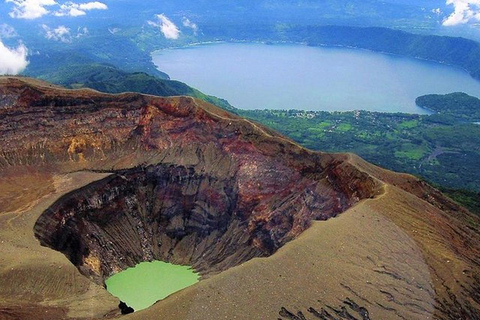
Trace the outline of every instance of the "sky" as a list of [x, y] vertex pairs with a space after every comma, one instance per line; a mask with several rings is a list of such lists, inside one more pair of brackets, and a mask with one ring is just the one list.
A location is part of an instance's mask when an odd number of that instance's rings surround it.
[[[36, 28], [45, 39], [67, 44], [79, 38], [89, 36], [88, 25], [73, 29], [66, 24], [64, 19], [81, 19], [94, 11], [100, 12], [109, 10], [109, 6], [115, 6], [115, 0], [86, 1], [44, 0], [0, 0], [0, 74], [17, 74], [21, 72], [27, 67], [29, 51], [22, 41], [16, 30], [5, 22], [7, 19], [17, 19], [32, 23], [32, 26]], [[446, 27], [451, 27], [459, 25], [480, 25], [480, 0], [446, 0], [446, 4], [450, 11], [446, 14], [439, 8], [432, 11], [443, 18], [442, 24]], [[179, 38], [184, 30], [190, 29], [195, 35], [198, 30], [197, 24], [186, 17], [175, 23], [163, 13], [154, 14], [148, 21], [139, 21], [139, 25], [145, 24], [153, 28], [157, 28], [166, 39], [174, 40]], [[37, 21], [48, 16], [49, 22], [62, 19], [57, 25], [48, 25]], [[17, 44], [9, 46], [5, 45], [5, 39], [17, 39]], [[134, 4], [136, 0], [129, 0]], [[110, 32], [115, 32], [115, 28]]]
[[[110, 9], [106, 2], [98, 1], [85, 1], [39, 0], [0, 0], [4, 4], [0, 4], [0, 74], [9, 74], [14, 75], [20, 73], [27, 67], [29, 51], [27, 47], [22, 43], [21, 38], [13, 27], [7, 24], [2, 22], [7, 20], [6, 18], [23, 20], [25, 22], [29, 22], [38, 29], [42, 35], [48, 40], [66, 43], [70, 43], [76, 39], [85, 36], [89, 34], [88, 26], [73, 29], [63, 24], [53, 25], [48, 25], [44, 23], [37, 23], [45, 17], [50, 17], [49, 21], [58, 17], [64, 23], [65, 18], [78, 19], [94, 11], [104, 11]], [[166, 39], [178, 39], [181, 33], [180, 29], [164, 14], [162, 13], [154, 16], [151, 21], [146, 21], [147, 24], [160, 30]], [[183, 27], [192, 29], [196, 33], [198, 28], [196, 24], [184, 17], [182, 21]], [[19, 43], [12, 47], [4, 44], [4, 39], [17, 38]], [[115, 1], [109, 1], [114, 4]]]
[[[6, 16], [12, 19], [19, 19], [32, 22], [32, 26], [39, 27], [46, 39], [63, 42], [71, 42], [73, 38], [83, 36], [89, 33], [87, 27], [76, 30], [74, 34], [68, 27], [61, 25], [50, 27], [44, 24], [39, 25], [33, 22], [45, 16], [62, 17], [77, 17], [87, 15], [87, 13], [93, 10], [107, 10], [108, 6], [105, 3], [97, 1], [85, 2], [80, 2], [49, 0], [0, 0], [4, 2], [1, 7], [0, 14], [0, 74], [7, 74], [14, 75], [21, 72], [27, 67], [29, 50], [22, 42], [14, 27], [2, 22], [6, 20]], [[12, 47], [4, 45], [4, 39], [18, 38], [18, 44]]]

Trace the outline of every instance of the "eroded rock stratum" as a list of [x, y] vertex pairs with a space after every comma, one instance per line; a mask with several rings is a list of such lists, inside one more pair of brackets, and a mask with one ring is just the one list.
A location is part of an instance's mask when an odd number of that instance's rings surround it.
[[[156, 319], [159, 313], [174, 314], [179, 319], [225, 318], [234, 315], [248, 319], [258, 318], [248, 299], [242, 304], [245, 290], [237, 291], [252, 281], [248, 290], [268, 290], [256, 296], [266, 313], [275, 318], [312, 307], [333, 306], [350, 297], [374, 314], [395, 318], [410, 317], [448, 319], [474, 318], [480, 304], [478, 295], [480, 262], [480, 239], [475, 227], [479, 220], [428, 185], [411, 176], [392, 173], [371, 165], [352, 155], [314, 152], [305, 149], [271, 130], [200, 101], [186, 97], [163, 98], [134, 94], [108, 95], [89, 90], [67, 90], [29, 79], [0, 77], [0, 171], [5, 179], [0, 182], [0, 190], [29, 190], [30, 183], [39, 193], [1, 193], [0, 204], [6, 222], [0, 230], [0, 236], [9, 243], [1, 252], [8, 262], [17, 259], [16, 251], [25, 254], [25, 271], [0, 262], [0, 281], [9, 280], [12, 288], [0, 287], [0, 316], [5, 303], [9, 311], [21, 301], [34, 311], [46, 303], [60, 314], [73, 318], [102, 318], [108, 305], [89, 310], [94, 298], [83, 281], [76, 279], [50, 287], [48, 277], [62, 259], [39, 248], [33, 234], [42, 245], [60, 252], [85, 276], [101, 286], [109, 275], [142, 261], [156, 260], [193, 265], [207, 280], [197, 286], [208, 297], [230, 287], [222, 298], [208, 299], [194, 290], [189, 291], [179, 305], [188, 301], [192, 311], [167, 302], [139, 315], [140, 319]], [[273, 254], [295, 240], [317, 220], [326, 220], [356, 208], [358, 213], [331, 225], [339, 232], [322, 241], [322, 232], [310, 240], [297, 241], [299, 247], [291, 246], [279, 256]], [[66, 174], [85, 171], [107, 173], [106, 177], [65, 194], [57, 182]], [[25, 281], [39, 276], [46, 287], [31, 296], [24, 292], [16, 293]], [[224, 271], [254, 258], [271, 257], [225, 275]], [[35, 205], [51, 194], [60, 196], [39, 212]], [[69, 293], [68, 299], [54, 294], [59, 288]], [[17, 180], [32, 181], [17, 188]], [[341, 254], [346, 247], [351, 249], [348, 257]], [[2, 303], [3, 296], [14, 301]], [[412, 261], [423, 267], [418, 271]], [[358, 225], [352, 217], [363, 220]], [[75, 302], [83, 294], [82, 302]]]
[[[255, 257], [268, 256], [288, 241], [293, 239], [310, 225], [311, 220], [328, 218], [339, 214], [360, 199], [338, 190], [325, 180], [317, 181], [290, 170], [282, 177], [279, 171], [270, 182], [263, 171], [257, 170], [254, 184], [250, 188], [255, 190], [242, 190], [236, 178], [237, 173], [231, 177], [219, 177], [206, 172], [197, 172], [191, 167], [158, 164], [119, 172], [65, 196], [42, 214], [35, 226], [35, 233], [42, 244], [62, 252], [85, 274], [100, 282], [113, 273], [143, 261], [157, 260], [191, 265], [205, 276], [231, 267]], [[362, 197], [374, 195], [376, 185], [371, 181], [371, 189]]]
[[56, 170], [93, 169], [113, 172], [112, 176], [64, 196], [41, 216], [35, 227], [35, 233], [42, 243], [64, 253], [84, 273], [100, 282], [111, 274], [141, 261], [156, 259], [194, 265], [204, 276], [221, 271], [255, 257], [267, 256], [308, 228], [312, 220], [324, 220], [337, 215], [362, 199], [372, 197], [380, 191], [380, 183], [345, 161], [345, 157], [310, 152], [267, 129], [214, 107], [186, 97], [162, 98], [132, 94], [112, 96], [90, 91], [69, 91], [43, 86], [29, 87], [17, 79], [8, 79], [8, 90], [2, 112], [16, 119], [2, 124], [4, 145], [0, 158], [0, 166], [27, 164]]

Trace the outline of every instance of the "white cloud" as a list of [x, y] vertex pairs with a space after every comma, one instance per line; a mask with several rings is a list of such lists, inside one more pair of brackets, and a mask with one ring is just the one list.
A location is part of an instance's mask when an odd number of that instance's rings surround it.
[[77, 35], [74, 37], [79, 38], [85, 36], [89, 34], [89, 31], [87, 27], [78, 27], [77, 31]]
[[108, 9], [107, 5], [103, 3], [96, 1], [92, 2], [84, 3], [78, 5], [81, 10], [87, 10], [85, 11], [94, 10], [104, 10]]
[[480, 21], [480, 0], [447, 0], [445, 4], [454, 6], [454, 12], [443, 21], [443, 26], [452, 26], [461, 24], [465, 24], [471, 22]]
[[56, 16], [69, 16], [74, 17], [86, 15], [86, 12], [75, 7], [63, 6], [61, 6], [60, 10], [53, 13]]
[[182, 21], [183, 25], [184, 26], [192, 29], [195, 35], [197, 34], [198, 28], [197, 24], [190, 21], [188, 18], [184, 17]]
[[9, 25], [4, 23], [5, 24], [0, 24], [0, 38], [12, 38], [17, 36], [17, 34], [14, 28]]
[[73, 17], [86, 15], [86, 11], [95, 10], [104, 10], [108, 9], [107, 5], [97, 1], [93, 1], [95, 2], [81, 3], [67, 2], [61, 5], [60, 6], [60, 10], [54, 12], [53, 14], [56, 16], [71, 16]]
[[45, 32], [45, 38], [66, 43], [70, 43], [72, 41], [72, 37], [70, 31], [70, 29], [64, 26], [63, 25], [53, 29], [42, 23], [42, 27]]
[[434, 8], [436, 9], [432, 9], [431, 12], [435, 14], [440, 15], [442, 14], [442, 10], [439, 8]]
[[50, 14], [57, 16], [72, 16], [72, 17], [85, 15], [89, 10], [104, 10], [108, 9], [107, 5], [101, 2], [95, 1], [83, 3], [77, 3], [70, 1], [60, 3], [55, 0], [5, 0], [6, 3], [13, 3], [13, 8], [9, 14], [12, 18], [29, 19], [35, 19]]
[[0, 39], [0, 55], [3, 59], [0, 59], [0, 74], [6, 74], [13, 75], [17, 74], [21, 72], [25, 69], [28, 64], [27, 57], [28, 50], [23, 44], [19, 44], [18, 48], [10, 48], [6, 47]]
[[108, 28], [108, 30], [111, 34], [115, 34], [119, 32], [120, 31], [122, 30], [119, 28]]
[[45, 38], [50, 40], [59, 41], [65, 43], [71, 43], [74, 38], [79, 38], [85, 36], [89, 34], [88, 28], [84, 27], [79, 27], [76, 34], [72, 34], [71, 29], [66, 27], [62, 25], [52, 29], [48, 25], [42, 24], [41, 26], [45, 33]]
[[165, 38], [170, 39], [178, 39], [180, 32], [176, 25], [163, 14], [156, 15], [158, 22], [148, 21], [146, 22], [150, 25], [155, 27], [159, 27]]
[[48, 7], [57, 5], [57, 2], [54, 0], [5, 0], [6, 3], [11, 3], [15, 6], [9, 14], [13, 18], [30, 19], [34, 19], [42, 17], [50, 12], [47, 8]]

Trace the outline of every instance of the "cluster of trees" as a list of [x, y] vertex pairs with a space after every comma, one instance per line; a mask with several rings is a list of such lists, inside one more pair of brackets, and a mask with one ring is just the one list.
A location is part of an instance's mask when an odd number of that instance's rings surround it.
[[443, 122], [447, 121], [452, 122], [461, 121], [469, 123], [472, 122], [480, 122], [480, 100], [461, 92], [457, 92], [444, 95], [434, 94], [421, 96], [416, 99], [416, 103], [417, 105], [433, 111], [441, 116], [433, 117], [438, 119], [436, 121], [442, 120]]

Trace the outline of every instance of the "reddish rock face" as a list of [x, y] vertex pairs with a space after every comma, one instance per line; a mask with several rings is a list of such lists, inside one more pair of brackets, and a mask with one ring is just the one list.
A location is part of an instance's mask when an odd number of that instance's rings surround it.
[[221, 271], [255, 257], [269, 255], [308, 228], [312, 220], [324, 220], [339, 214], [360, 200], [374, 196], [381, 186], [374, 179], [345, 161], [345, 156], [335, 156], [308, 151], [266, 128], [194, 99], [185, 97], [163, 98], [135, 94], [107, 95], [88, 90], [76, 91], [54, 88], [42, 83], [28, 84], [17, 78], [2, 78], [0, 82], [4, 106], [0, 111], [0, 129], [1, 134], [0, 166], [13, 166], [27, 163], [35, 166], [66, 171], [82, 169], [110, 171], [114, 175], [63, 197], [42, 215], [35, 226], [35, 232], [41, 243], [63, 252], [84, 273], [100, 282], [111, 273], [145, 260], [155, 259], [190, 264], [206, 275]]
[[[221, 271], [255, 257], [268, 256], [307, 228], [312, 220], [329, 218], [338, 214], [359, 200], [339, 190], [325, 180], [317, 181], [292, 171], [290, 176], [271, 176], [271, 170], [257, 171], [257, 175], [245, 187], [235, 176], [224, 176], [212, 175], [207, 172], [196, 172], [194, 167], [158, 164], [118, 172], [100, 181], [65, 196], [43, 213], [36, 223], [35, 232], [41, 243], [64, 253], [84, 273], [100, 283], [112, 273], [145, 260], [159, 260], [192, 265], [205, 276]], [[278, 187], [277, 192], [273, 190], [275, 183]]]
[[[100, 284], [111, 274], [142, 261], [155, 259], [193, 266], [207, 277], [253, 258], [271, 255], [287, 242], [296, 238], [315, 220], [325, 220], [340, 214], [363, 199], [383, 195], [354, 209], [373, 210], [390, 220], [418, 244], [434, 278], [435, 319], [476, 319], [479, 305], [480, 240], [478, 233], [479, 220], [427, 184], [411, 176], [390, 172], [374, 166], [353, 155], [334, 155], [308, 151], [273, 131], [197, 100], [185, 97], [160, 98], [135, 94], [108, 95], [89, 90], [66, 90], [32, 79], [0, 77], [0, 175], [8, 182], [1, 185], [6, 194], [0, 194], [1, 210], [20, 213], [26, 199], [34, 202], [54, 192], [63, 193], [61, 185], [56, 190], [55, 179], [63, 173], [88, 170], [112, 173], [107, 177], [64, 195], [40, 215], [34, 227], [35, 235], [41, 244], [62, 252], [85, 275]], [[16, 300], [0, 313], [18, 309], [35, 318], [40, 313], [17, 307]], [[32, 310], [48, 311], [62, 319], [67, 309], [43, 310], [43, 306]], [[34, 212], [29, 225], [20, 227], [30, 229], [40, 212]], [[32, 191], [32, 196], [16, 197], [23, 189]], [[283, 307], [278, 315], [289, 318], [292, 313]], [[17, 177], [27, 179], [17, 186], [13, 183]], [[17, 215], [8, 221], [24, 222]], [[36, 181], [33, 188], [24, 188], [32, 181]], [[13, 239], [9, 229], [6, 238]], [[33, 191], [44, 182], [46, 186]]]

